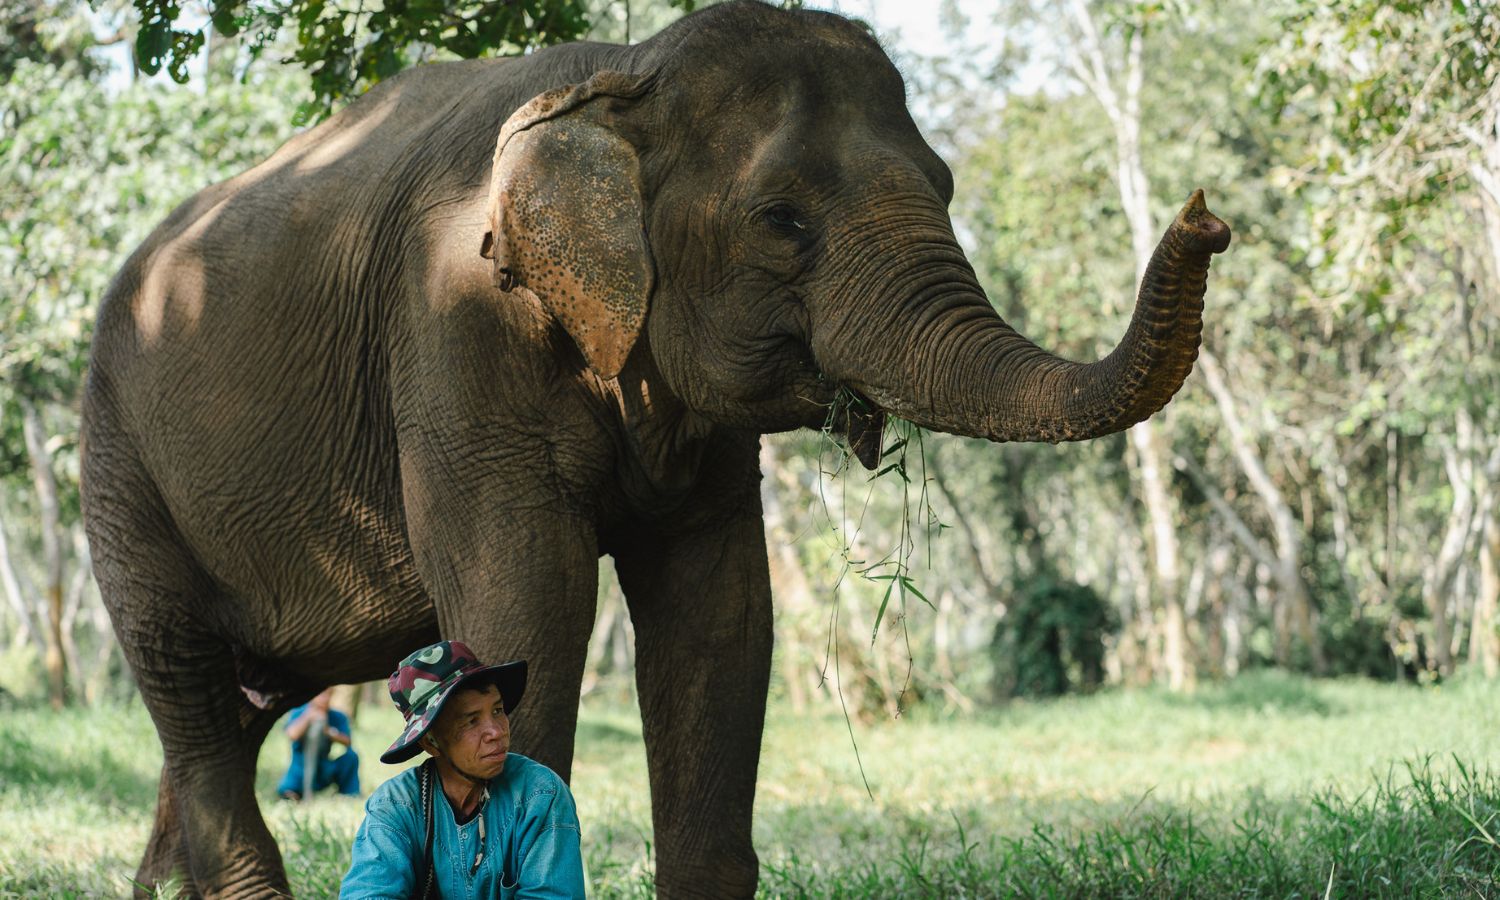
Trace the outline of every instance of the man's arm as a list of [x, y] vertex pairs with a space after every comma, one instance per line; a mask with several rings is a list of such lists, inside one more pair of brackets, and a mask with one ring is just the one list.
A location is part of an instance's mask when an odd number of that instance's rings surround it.
[[284, 730], [286, 735], [293, 742], [301, 740], [313, 721], [322, 721], [325, 717], [324, 713], [312, 706], [304, 706], [295, 714]]
[[573, 799], [566, 784], [549, 770], [549, 778], [535, 790], [526, 802], [518, 864], [516, 900], [582, 900], [585, 896], [579, 824]]
[[351, 726], [346, 715], [336, 710], [330, 710], [328, 716], [328, 726], [325, 733], [331, 741], [342, 744], [348, 747], [352, 747]]

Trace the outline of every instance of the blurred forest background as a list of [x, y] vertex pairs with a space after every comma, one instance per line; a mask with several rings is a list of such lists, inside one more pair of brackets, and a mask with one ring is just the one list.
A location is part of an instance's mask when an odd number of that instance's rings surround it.
[[[1124, 434], [1080, 445], [994, 445], [893, 428], [878, 477], [853, 469], [827, 436], [807, 432], [765, 439], [763, 497], [777, 609], [776, 692], [795, 710], [844, 707], [866, 718], [920, 705], [962, 709], [1117, 684], [1162, 684], [1178, 691], [1266, 666], [1318, 675], [1433, 681], [1462, 670], [1500, 678], [1500, 280], [1500, 2], [1335, 0], [1012, 0], [934, 4], [931, 16], [949, 37], [943, 55], [905, 55], [899, 35], [880, 35], [904, 72], [918, 123], [957, 176], [953, 216], [973, 264], [1003, 317], [1042, 345], [1075, 359], [1096, 359], [1123, 334], [1141, 267], [1173, 213], [1197, 186], [1236, 235], [1210, 275], [1203, 355], [1185, 388], [1163, 413]], [[393, 7], [300, 0], [183, 6], [161, 0], [0, 0], [0, 500], [0, 702], [62, 706], [128, 698], [134, 690], [92, 579], [78, 506], [78, 410], [94, 312], [110, 277], [135, 245], [182, 199], [261, 160], [297, 130], [402, 66], [573, 39], [641, 40], [694, 5], [689, 1], [564, 0]], [[629, 620], [606, 559], [586, 692], [629, 699], [633, 651]], [[528, 11], [495, 25], [498, 9]]]

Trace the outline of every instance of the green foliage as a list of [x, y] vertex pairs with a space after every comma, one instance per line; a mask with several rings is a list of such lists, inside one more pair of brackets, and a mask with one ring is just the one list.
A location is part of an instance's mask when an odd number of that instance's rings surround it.
[[1278, 7], [1281, 34], [1259, 61], [1253, 94], [1281, 132], [1309, 130], [1320, 138], [1284, 147], [1286, 159], [1275, 175], [1278, 184], [1295, 190], [1306, 204], [1313, 243], [1307, 255], [1322, 288], [1403, 341], [1419, 340], [1409, 359], [1426, 362], [1433, 349], [1419, 338], [1448, 339], [1434, 321], [1446, 304], [1429, 311], [1419, 284], [1450, 277], [1475, 278], [1462, 250], [1483, 245], [1476, 208], [1467, 202], [1486, 170], [1484, 129], [1493, 129], [1493, 87], [1500, 75], [1500, 15], [1492, 2], [1388, 3], [1365, 0], [1325, 0], [1316, 4], [1284, 3]]
[[258, 163], [289, 135], [284, 75], [255, 80], [251, 88], [219, 83], [195, 90], [138, 84], [122, 91], [110, 90], [75, 65], [22, 60], [0, 92], [0, 264], [9, 274], [8, 292], [0, 296], [0, 439], [4, 439], [0, 477], [25, 474], [14, 396], [19, 392], [39, 403], [53, 402], [65, 483], [76, 483], [76, 462], [70, 462], [76, 442], [76, 406], [97, 306], [111, 278], [129, 253], [172, 208], [192, 192]]
[[[299, 65], [309, 73], [314, 98], [298, 110], [301, 122], [327, 115], [337, 100], [354, 94], [420, 60], [436, 55], [468, 59], [493, 54], [516, 53], [584, 37], [599, 14], [587, 0], [544, 0], [370, 3], [335, 0], [292, 0], [286, 3], [263, 0], [213, 0], [208, 23], [195, 27], [182, 24], [183, 9], [178, 0], [134, 0], [141, 22], [135, 50], [141, 70], [154, 74], [164, 67], [176, 82], [188, 81], [187, 63], [203, 49], [209, 28], [224, 36], [249, 35], [251, 57], [259, 57], [282, 32], [295, 32], [296, 48], [282, 60]], [[672, 8], [691, 12], [697, 0], [667, 0]]]
[[88, 6], [69, 0], [0, 0], [0, 83], [9, 81], [21, 61], [62, 65], [70, 62], [92, 73], [100, 68], [99, 63], [85, 53], [93, 41], [88, 20]]
[[33, 645], [21, 644], [0, 650], [0, 711], [19, 706], [36, 705], [45, 700], [46, 686], [44, 679], [37, 676], [42, 670], [41, 655]]
[[[1420, 619], [1425, 616], [1419, 602], [1402, 609], [1395, 604], [1365, 604], [1350, 595], [1336, 579], [1336, 574], [1323, 569], [1324, 581], [1311, 583], [1309, 587], [1321, 600], [1321, 626], [1323, 645], [1332, 675], [1353, 675], [1383, 679], [1401, 678], [1409, 674], [1408, 664], [1395, 655], [1390, 637], [1392, 630], [1404, 618]], [[1337, 565], [1337, 561], [1329, 560], [1328, 567]]]
[[1010, 599], [1005, 616], [996, 627], [991, 652], [995, 667], [995, 695], [1003, 700], [1016, 697], [1039, 698], [1059, 696], [1077, 690], [1090, 691], [1102, 685], [1104, 678], [1105, 641], [1119, 629], [1113, 609], [1096, 590], [1044, 572], [1021, 584]]

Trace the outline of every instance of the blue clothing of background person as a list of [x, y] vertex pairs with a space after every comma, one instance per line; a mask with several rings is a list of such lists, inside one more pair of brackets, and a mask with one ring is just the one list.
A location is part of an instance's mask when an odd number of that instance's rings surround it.
[[[278, 796], [287, 799], [301, 799], [306, 780], [307, 741], [317, 740], [315, 767], [312, 780], [312, 790], [316, 792], [332, 784], [336, 785], [340, 795], [359, 796], [359, 759], [351, 744], [349, 719], [341, 712], [328, 708], [332, 689], [324, 691], [308, 703], [293, 710], [284, 731], [293, 744], [289, 768], [277, 788]], [[335, 743], [344, 745], [345, 751], [337, 758], [330, 758], [332, 748]]]

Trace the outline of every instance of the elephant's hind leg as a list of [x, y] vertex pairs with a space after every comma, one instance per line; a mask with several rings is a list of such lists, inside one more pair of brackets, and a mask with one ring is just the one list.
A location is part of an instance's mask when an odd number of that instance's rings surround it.
[[[146, 706], [152, 716], [163, 746], [165, 792], [158, 810], [156, 826], [142, 873], [159, 878], [160, 872], [146, 872], [153, 855], [172, 865], [185, 859], [195, 892], [207, 897], [248, 897], [288, 891], [280, 853], [261, 815], [254, 793], [254, 775], [259, 746], [275, 719], [275, 711], [254, 709], [240, 690], [230, 646], [203, 626], [210, 603], [198, 598], [197, 604], [169, 604], [179, 610], [171, 625], [144, 625], [132, 635], [120, 630]], [[172, 831], [174, 817], [182, 849], [175, 848]]]
[[[228, 646], [197, 634], [186, 642], [192, 646], [164, 657], [134, 652], [132, 660], [146, 705], [156, 725], [164, 751], [163, 789], [152, 834], [138, 880], [148, 887], [185, 861], [194, 891], [206, 897], [248, 897], [288, 891], [281, 856], [259, 810], [254, 791], [254, 773], [259, 747], [275, 720], [277, 712], [257, 710], [246, 701], [238, 687]], [[180, 629], [175, 637], [186, 638]]]
[[[185, 896], [202, 896], [192, 876], [187, 837], [178, 808], [178, 799], [173, 780], [164, 765], [161, 776], [154, 823], [140, 867], [133, 880], [137, 898], [153, 897], [155, 885], [176, 884]], [[272, 709], [260, 710], [247, 703], [243, 705], [240, 716], [239, 743], [250, 760], [254, 760], [267, 735], [290, 704], [283, 703]]]
[[179, 535], [148, 475], [132, 465], [106, 465], [105, 450], [96, 443], [86, 461], [86, 514], [97, 579], [121, 644], [163, 747], [164, 766], [154, 825], [136, 881], [147, 892], [160, 882], [176, 877], [190, 895], [245, 896], [287, 891], [279, 852], [261, 816], [252, 789], [258, 747], [275, 716], [251, 706], [239, 688], [232, 648], [222, 635], [225, 604], [212, 580], [205, 574]]

